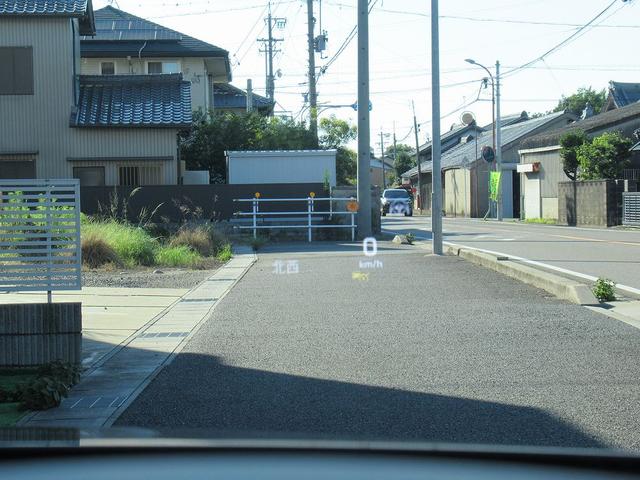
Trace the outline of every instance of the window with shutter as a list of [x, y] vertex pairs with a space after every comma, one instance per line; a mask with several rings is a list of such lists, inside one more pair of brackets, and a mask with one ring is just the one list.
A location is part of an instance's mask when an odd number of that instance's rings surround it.
[[34, 91], [33, 70], [33, 52], [32, 47], [0, 47], [0, 95], [33, 95]]

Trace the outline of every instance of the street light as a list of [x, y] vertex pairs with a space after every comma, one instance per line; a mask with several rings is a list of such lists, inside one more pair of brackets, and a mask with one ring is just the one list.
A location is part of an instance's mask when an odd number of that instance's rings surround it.
[[500, 84], [499, 61], [496, 61], [496, 79], [488, 68], [472, 59], [468, 58], [464, 62], [480, 67], [485, 70], [491, 79], [492, 89], [492, 101], [493, 139], [493, 144], [496, 160], [496, 170], [500, 176], [500, 183], [498, 187], [497, 215], [496, 216], [498, 221], [502, 221], [502, 190], [501, 185], [502, 181], [501, 174], [502, 167], [501, 142], [500, 113]]

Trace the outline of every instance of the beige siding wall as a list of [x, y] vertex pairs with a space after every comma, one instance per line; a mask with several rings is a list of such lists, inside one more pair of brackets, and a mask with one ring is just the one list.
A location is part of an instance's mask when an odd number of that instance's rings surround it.
[[[59, 18], [0, 18], [0, 46], [31, 46], [33, 50], [34, 96], [0, 96], [0, 152], [38, 152], [36, 159], [36, 173], [39, 178], [67, 178], [72, 176], [73, 170], [68, 158], [87, 157], [169, 157], [176, 159], [176, 129], [78, 129], [70, 127], [70, 118], [74, 102], [74, 45], [73, 26], [78, 23], [74, 20]], [[177, 183], [175, 162], [164, 162], [162, 170], [164, 177], [160, 183]]]
[[116, 74], [147, 74], [147, 61], [165, 61], [178, 62], [182, 73], [185, 80], [191, 82], [191, 89], [192, 107], [194, 111], [200, 108], [205, 109], [210, 105], [210, 95], [208, 85], [208, 76], [203, 59], [198, 57], [190, 58], [144, 58], [144, 54], [141, 59], [133, 58], [130, 61], [125, 58], [83, 58], [81, 62], [81, 73], [85, 75], [97, 75], [101, 74], [101, 70], [100, 66], [101, 62], [114, 62]]
[[447, 216], [468, 216], [471, 210], [471, 199], [472, 187], [470, 171], [466, 169], [450, 169], [445, 171], [445, 211]]
[[[538, 178], [540, 182], [540, 196], [541, 214], [542, 218], [557, 218], [558, 214], [558, 182], [569, 180], [563, 171], [559, 148], [557, 149], [521, 153], [519, 162], [528, 164], [540, 162], [540, 171], [537, 173], [528, 173], [519, 175], [526, 175], [532, 178]], [[521, 195], [526, 196], [527, 194], [526, 189], [521, 189]], [[527, 205], [527, 200], [525, 197], [523, 204]], [[524, 178], [521, 177], [521, 184], [524, 184]]]

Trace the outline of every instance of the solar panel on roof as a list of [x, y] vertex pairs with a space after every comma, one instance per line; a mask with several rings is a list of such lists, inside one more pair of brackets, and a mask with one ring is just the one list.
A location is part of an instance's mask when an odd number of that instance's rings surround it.
[[92, 38], [88, 37], [82, 38], [89, 40], [116, 40], [129, 41], [134, 40], [138, 41], [157, 40], [181, 40], [183, 36], [179, 33], [150, 23], [142, 20], [106, 20], [96, 20], [96, 36]]

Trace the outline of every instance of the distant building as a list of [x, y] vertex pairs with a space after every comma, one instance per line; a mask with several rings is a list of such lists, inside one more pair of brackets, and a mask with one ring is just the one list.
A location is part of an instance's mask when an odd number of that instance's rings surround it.
[[604, 112], [623, 107], [640, 101], [640, 83], [627, 83], [610, 81], [609, 84], [607, 100], [602, 110]]
[[[442, 172], [443, 206], [446, 215], [480, 217], [484, 216], [489, 207], [488, 192], [489, 164], [481, 157], [482, 147], [493, 145], [493, 134], [492, 123], [484, 127], [466, 126], [450, 131], [443, 135], [443, 145], [448, 142], [443, 149], [441, 161]], [[562, 111], [531, 119], [523, 112], [501, 118], [502, 152], [502, 194], [503, 216], [507, 218], [519, 216], [520, 204], [520, 186], [519, 177], [514, 174], [519, 158], [517, 153], [520, 143], [528, 136], [565, 125], [576, 117]], [[423, 207], [426, 211], [431, 209], [432, 164], [429, 151], [428, 161], [421, 160], [421, 176]], [[402, 175], [403, 180], [409, 177], [412, 187], [417, 188], [417, 166]], [[452, 135], [455, 141], [451, 140]]]
[[[82, 36], [80, 44], [82, 74], [101, 75], [182, 74], [184, 79], [191, 83], [191, 94], [192, 110], [220, 110], [246, 111], [246, 92], [230, 85], [232, 75], [228, 51], [219, 47], [110, 6], [95, 11], [96, 35]], [[270, 113], [273, 105], [265, 98], [254, 94], [254, 108], [259, 112]]]
[[[583, 130], [590, 139], [605, 132], [618, 132], [629, 138], [635, 138], [634, 133], [640, 126], [640, 101], [625, 106], [613, 109], [585, 119], [577, 121], [563, 127], [554, 129], [528, 138], [522, 142], [519, 151], [520, 158], [518, 168], [521, 179], [521, 190], [522, 218], [558, 218], [558, 182], [569, 180], [563, 170], [560, 154], [560, 140], [565, 133], [577, 130]], [[634, 154], [632, 148], [632, 166], [627, 174], [629, 179], [637, 179], [640, 171], [640, 158]]]
[[[386, 157], [384, 159], [384, 167], [382, 159], [372, 157], [370, 160], [370, 179], [371, 185], [382, 188], [386, 185], [387, 188], [392, 185], [396, 178], [395, 171], [392, 158]], [[383, 180], [383, 169], [384, 171], [384, 176], [386, 179], [386, 184]]]

